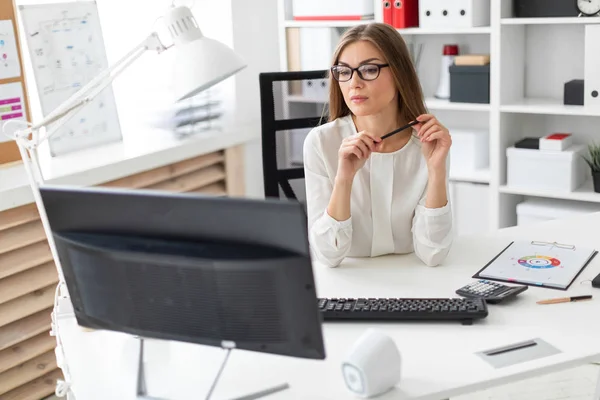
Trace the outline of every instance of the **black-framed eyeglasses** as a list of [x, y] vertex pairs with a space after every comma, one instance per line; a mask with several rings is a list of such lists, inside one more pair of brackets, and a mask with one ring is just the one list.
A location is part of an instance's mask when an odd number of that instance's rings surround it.
[[360, 66], [356, 68], [352, 68], [348, 66], [342, 65], [335, 65], [331, 67], [332, 77], [339, 82], [344, 82], [348, 81], [352, 78], [354, 71], [357, 71], [359, 77], [363, 80], [367, 81], [371, 81], [377, 79], [380, 73], [381, 68], [388, 67], [390, 64], [379, 64], [367, 63]]

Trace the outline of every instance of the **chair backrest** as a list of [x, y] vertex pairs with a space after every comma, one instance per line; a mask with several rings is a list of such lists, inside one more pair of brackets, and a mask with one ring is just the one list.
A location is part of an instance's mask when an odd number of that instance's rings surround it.
[[[310, 129], [328, 121], [328, 115], [324, 115], [322, 104], [327, 104], [327, 70], [314, 70], [312, 71], [299, 71], [260, 73], [259, 78], [261, 106], [262, 156], [264, 191], [265, 197], [274, 197], [281, 198], [282, 195], [290, 199], [300, 200], [290, 184], [292, 180], [304, 179], [304, 167], [297, 161], [289, 160], [289, 152], [281, 150], [290, 148], [291, 134], [295, 130]], [[301, 117], [278, 118], [276, 114], [289, 114], [290, 107], [276, 104], [276, 93], [285, 83], [291, 86], [292, 81], [306, 81], [296, 83], [294, 87], [301, 91], [304, 87], [313, 94], [313, 100], [307, 95], [305, 104], [310, 112], [300, 113]], [[317, 104], [322, 105], [319, 113]], [[314, 93], [318, 94], [318, 98], [314, 99]], [[291, 90], [279, 90], [281, 92], [288, 92]], [[277, 113], [278, 109], [286, 111]], [[302, 96], [295, 95], [302, 100]]]

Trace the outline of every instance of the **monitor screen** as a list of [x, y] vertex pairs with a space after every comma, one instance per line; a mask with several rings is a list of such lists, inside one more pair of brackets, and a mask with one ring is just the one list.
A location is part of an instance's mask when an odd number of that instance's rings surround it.
[[306, 216], [301, 203], [286, 200], [230, 198], [145, 190], [90, 187], [47, 186], [41, 187], [41, 194], [77, 321], [85, 327], [118, 331], [145, 337], [188, 342], [214, 346], [231, 345], [236, 348], [305, 358], [324, 359], [325, 354], [307, 234]]

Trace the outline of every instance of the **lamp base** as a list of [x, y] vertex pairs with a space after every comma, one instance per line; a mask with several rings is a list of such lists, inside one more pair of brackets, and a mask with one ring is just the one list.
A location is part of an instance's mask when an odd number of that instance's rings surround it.
[[[161, 398], [153, 397], [148, 395], [145, 376], [144, 359], [144, 339], [138, 336], [139, 344], [139, 353], [138, 362], [137, 381], [136, 398], [139, 400], [168, 400]], [[239, 397], [234, 398], [229, 400], [255, 400], [287, 389], [290, 387], [288, 383], [284, 383], [270, 388]], [[206, 400], [210, 399], [213, 390], [219, 378], [225, 364], [232, 349], [231, 348], [227, 348], [228, 353], [220, 370], [214, 381], [208, 394]]]

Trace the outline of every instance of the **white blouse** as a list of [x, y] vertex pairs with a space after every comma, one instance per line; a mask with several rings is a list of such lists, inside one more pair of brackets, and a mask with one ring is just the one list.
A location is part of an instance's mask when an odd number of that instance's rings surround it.
[[428, 171], [421, 149], [421, 143], [414, 135], [403, 148], [391, 153], [373, 153], [354, 178], [351, 194], [351, 217], [344, 221], [337, 221], [326, 212], [334, 185], [338, 162], [338, 151], [343, 139], [357, 133], [352, 117], [346, 116], [312, 129], [306, 138], [303, 150], [309, 235], [312, 254], [319, 261], [333, 267], [338, 266], [345, 257], [374, 257], [387, 254], [403, 254], [413, 252], [427, 265], [432, 266], [440, 264], [448, 253], [452, 240], [452, 214], [449, 200], [444, 207], [433, 209], [425, 207]]

